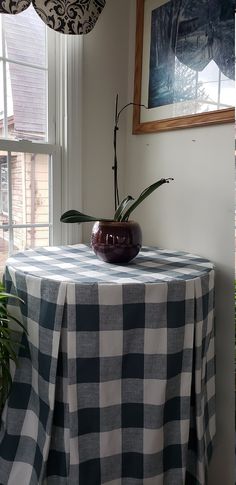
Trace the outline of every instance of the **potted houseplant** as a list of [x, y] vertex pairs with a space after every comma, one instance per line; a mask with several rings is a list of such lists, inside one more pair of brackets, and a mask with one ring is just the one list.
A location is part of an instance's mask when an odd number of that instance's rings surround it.
[[117, 170], [118, 169], [117, 154], [117, 133], [119, 129], [119, 119], [121, 114], [127, 107], [137, 103], [127, 103], [119, 112], [118, 107], [118, 94], [116, 100], [113, 146], [114, 146], [114, 163], [112, 167], [114, 174], [114, 180], [113, 184], [114, 190], [114, 202], [115, 210], [114, 217], [110, 219], [95, 217], [82, 213], [76, 210], [70, 210], [62, 214], [60, 221], [66, 223], [78, 223], [95, 221], [92, 231], [91, 244], [96, 255], [101, 259], [110, 263], [126, 263], [130, 261], [137, 255], [141, 248], [142, 244], [142, 236], [141, 229], [138, 223], [128, 220], [131, 214], [137, 206], [141, 203], [155, 190], [162, 185], [168, 182], [174, 178], [162, 178], [145, 189], [135, 200], [129, 194], [120, 203], [119, 196]]
[[78, 223], [95, 221], [92, 231], [91, 244], [95, 253], [101, 259], [110, 263], [126, 263], [130, 261], [137, 255], [141, 248], [142, 244], [142, 238], [141, 229], [138, 223], [129, 220], [129, 216], [137, 206], [155, 190], [162, 185], [169, 182], [173, 178], [162, 178], [145, 189], [135, 201], [131, 196], [127, 196], [119, 205], [116, 210], [113, 219], [108, 219], [99, 217], [93, 217], [75, 210], [71, 210], [64, 213], [61, 217], [61, 221], [65, 223]]
[[9, 297], [16, 299], [19, 301], [24, 302], [18, 296], [7, 293], [3, 283], [0, 282], [0, 415], [3, 408], [5, 402], [9, 394], [11, 388], [12, 380], [10, 372], [10, 359], [17, 364], [16, 346], [20, 344], [16, 342], [13, 335], [15, 331], [8, 326], [11, 319], [25, 331], [26, 331], [24, 327], [20, 321], [16, 318], [10, 314], [7, 308], [7, 302]]

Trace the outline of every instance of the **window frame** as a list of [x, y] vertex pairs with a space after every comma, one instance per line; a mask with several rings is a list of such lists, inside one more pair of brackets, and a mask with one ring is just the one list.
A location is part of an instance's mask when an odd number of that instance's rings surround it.
[[[48, 143], [40, 142], [41, 146], [48, 144], [54, 145], [55, 149], [53, 156], [52, 167], [53, 233], [53, 245], [81, 243], [82, 238], [82, 226], [77, 224], [60, 224], [60, 214], [73, 207], [83, 211], [82, 187], [83, 123], [83, 57], [84, 41], [83, 36], [70, 36], [64, 35], [47, 28], [48, 42], [48, 64], [50, 68], [48, 72], [48, 110], [49, 114], [48, 121]], [[0, 149], [2, 141], [9, 142], [9, 140], [0, 139]], [[31, 142], [31, 151], [36, 142]]]
[[[0, 224], [0, 229], [9, 230], [9, 253], [11, 255], [13, 242], [12, 237], [13, 229], [19, 228], [40, 227], [49, 227], [49, 245], [56, 245], [61, 244], [61, 226], [60, 222], [61, 208], [61, 155], [62, 151], [61, 147], [60, 138], [56, 132], [56, 128], [61, 111], [57, 107], [56, 100], [60, 91], [61, 79], [61, 47], [62, 39], [59, 43], [58, 49], [56, 37], [59, 35], [47, 27], [46, 30], [46, 38], [47, 56], [46, 64], [48, 80], [47, 103], [47, 141], [16, 140], [8, 138], [0, 138], [0, 150], [6, 152], [8, 161], [10, 152], [16, 152], [36, 154], [46, 154], [50, 156], [50, 161], [49, 182], [50, 186], [49, 195], [49, 224], [24, 224], [20, 225], [14, 224], [10, 219], [8, 224]], [[9, 188], [11, 192], [10, 181], [10, 171], [9, 169], [8, 184], [8, 203], [11, 198]], [[9, 212], [11, 215], [11, 208], [9, 204]], [[4, 96], [6, 96], [6, 91], [4, 88]], [[18, 63], [23, 65], [24, 63]]]

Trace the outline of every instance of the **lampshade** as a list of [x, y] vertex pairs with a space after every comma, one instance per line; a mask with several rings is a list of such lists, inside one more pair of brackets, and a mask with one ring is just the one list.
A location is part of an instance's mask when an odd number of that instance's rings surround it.
[[31, 0], [6, 0], [0, 0], [0, 13], [17, 14], [23, 11], [29, 7], [31, 3], [44, 23], [54, 30], [67, 34], [85, 34], [91, 31], [96, 23], [99, 16], [105, 6], [106, 0]]

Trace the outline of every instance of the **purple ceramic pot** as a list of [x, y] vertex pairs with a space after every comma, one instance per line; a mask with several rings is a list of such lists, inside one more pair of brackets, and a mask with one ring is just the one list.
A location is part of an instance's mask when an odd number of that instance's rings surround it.
[[138, 223], [131, 221], [120, 222], [110, 221], [112, 222], [96, 221], [92, 229], [91, 244], [96, 255], [105, 262], [112, 263], [127, 263], [137, 256], [142, 246], [142, 236], [141, 229]]

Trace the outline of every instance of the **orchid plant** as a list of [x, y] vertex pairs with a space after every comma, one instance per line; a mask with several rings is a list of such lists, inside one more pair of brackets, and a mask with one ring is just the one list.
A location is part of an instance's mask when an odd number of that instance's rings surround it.
[[115, 210], [114, 217], [110, 219], [98, 217], [94, 217], [80, 212], [76, 210], [70, 210], [62, 214], [60, 221], [66, 223], [78, 223], [96, 221], [103, 221], [110, 222], [114, 221], [119, 222], [124, 222], [128, 221], [130, 215], [138, 205], [142, 203], [150, 194], [163, 184], [170, 182], [174, 178], [162, 178], [143, 190], [141, 194], [135, 199], [129, 195], [124, 198], [120, 204], [119, 198], [118, 179], [117, 174], [118, 170], [117, 151], [117, 133], [119, 129], [119, 121], [121, 113], [128, 107], [133, 105], [148, 108], [144, 105], [131, 102], [127, 104], [118, 111], [118, 95], [116, 96], [115, 115], [113, 132], [114, 162], [112, 168], [114, 175], [113, 187], [114, 191], [114, 202]]

